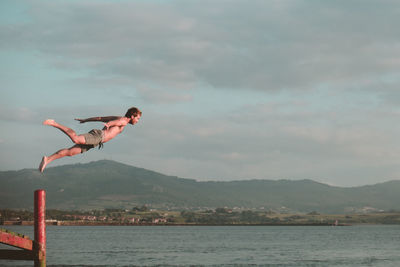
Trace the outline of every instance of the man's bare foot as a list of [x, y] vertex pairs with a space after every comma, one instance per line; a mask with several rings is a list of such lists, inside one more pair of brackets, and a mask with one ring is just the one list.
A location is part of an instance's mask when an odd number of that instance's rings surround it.
[[54, 126], [55, 122], [53, 119], [48, 119], [44, 121], [43, 124], [43, 125], [47, 125]]
[[39, 170], [42, 174], [45, 168], [48, 163], [48, 157], [44, 156], [43, 156], [42, 160], [39, 166]]

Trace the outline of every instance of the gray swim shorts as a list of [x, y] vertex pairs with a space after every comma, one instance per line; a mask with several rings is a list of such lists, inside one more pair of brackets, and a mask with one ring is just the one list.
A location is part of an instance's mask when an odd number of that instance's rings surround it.
[[92, 130], [85, 134], [83, 134], [85, 141], [86, 144], [80, 146], [82, 150], [81, 154], [89, 150], [90, 149], [95, 147], [99, 145], [102, 147], [102, 143], [104, 134], [102, 130], [96, 129], [92, 129]]

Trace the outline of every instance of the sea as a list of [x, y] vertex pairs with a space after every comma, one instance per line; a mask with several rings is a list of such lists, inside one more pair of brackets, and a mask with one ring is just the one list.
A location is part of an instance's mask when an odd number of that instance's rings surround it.
[[[400, 266], [400, 225], [355, 225], [351, 226], [47, 226], [47, 266], [67, 267], [72, 266], [220, 266]], [[33, 226], [7, 226], [3, 228], [33, 237]], [[0, 260], [0, 266], [34, 266], [31, 261], [16, 261]], [[0, 249], [7, 248], [1, 244]]]

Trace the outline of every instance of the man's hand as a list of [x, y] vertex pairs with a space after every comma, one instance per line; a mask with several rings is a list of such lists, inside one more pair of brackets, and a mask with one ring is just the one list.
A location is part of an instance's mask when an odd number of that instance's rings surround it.
[[79, 119], [75, 118], [75, 120], [79, 121], [80, 123], [84, 123], [87, 121], [84, 119]]

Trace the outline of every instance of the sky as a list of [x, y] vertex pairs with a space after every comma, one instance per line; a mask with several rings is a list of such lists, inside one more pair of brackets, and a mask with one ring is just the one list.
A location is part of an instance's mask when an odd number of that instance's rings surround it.
[[97, 116], [124, 115], [128, 108], [135, 106], [144, 111], [140, 122], [133, 127], [127, 126], [122, 134], [104, 145], [102, 150], [95, 149], [83, 154], [54, 161], [48, 167], [107, 159], [169, 175], [205, 181], [221, 181], [259, 179], [309, 179], [331, 185], [348, 187], [373, 184], [400, 179], [400, 27], [400, 5], [399, 1], [340, 0], [336, 1], [298, 0], [235, 0], [107, 1], [103, 0], [29, 1], [1, 0], [0, 7], [0, 171], [37, 168], [43, 155], [50, 155], [60, 149], [73, 146], [68, 137], [56, 129], [41, 124], [48, 117], [81, 133], [103, 126], [97, 122], [80, 124], [73, 119]]

